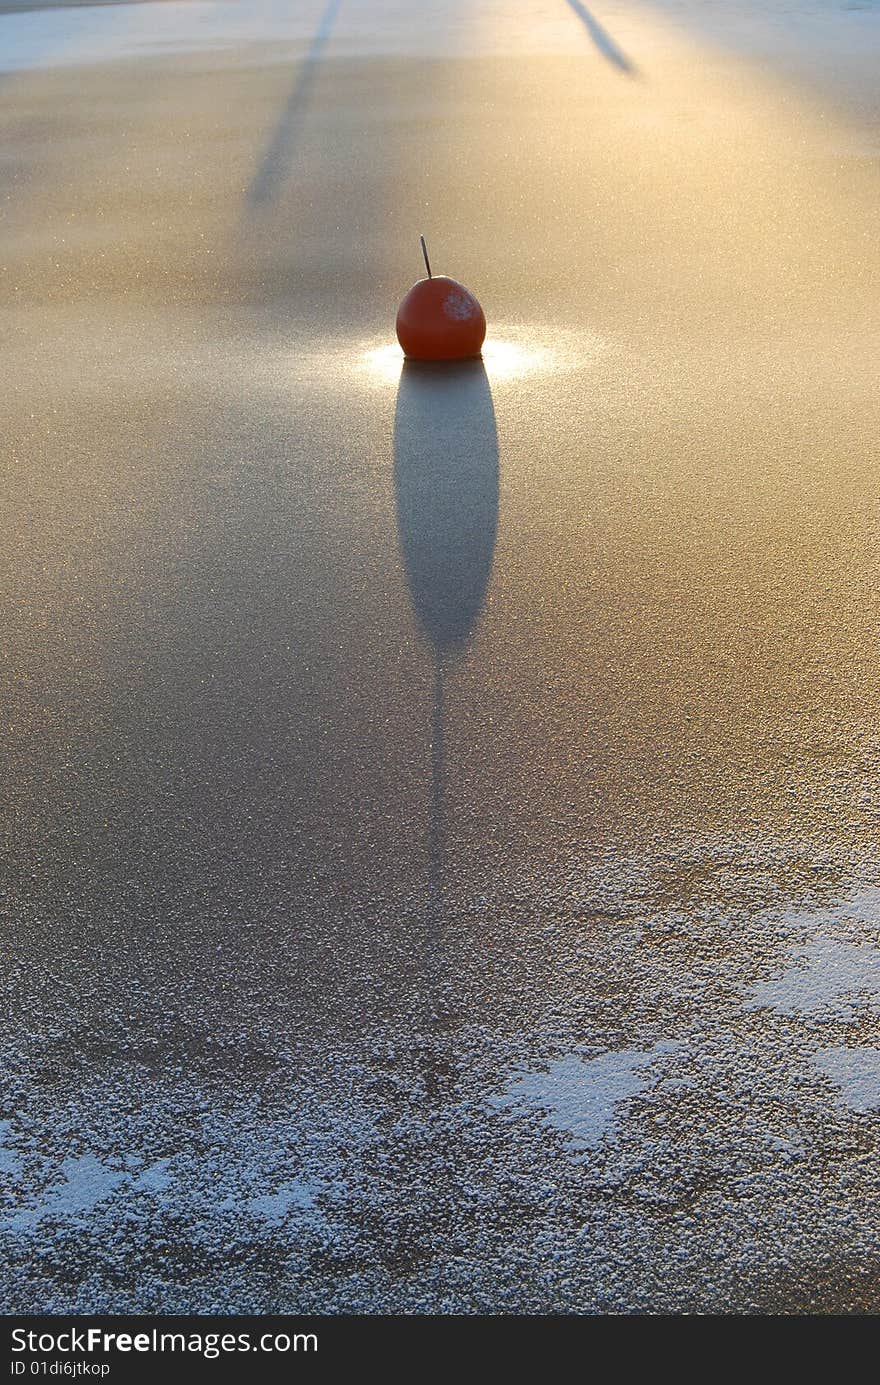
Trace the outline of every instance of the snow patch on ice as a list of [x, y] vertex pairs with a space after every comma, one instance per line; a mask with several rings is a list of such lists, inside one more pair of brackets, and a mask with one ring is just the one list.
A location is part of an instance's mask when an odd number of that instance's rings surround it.
[[156, 1194], [163, 1192], [171, 1185], [171, 1175], [169, 1169], [170, 1159], [164, 1158], [143, 1170], [131, 1184], [133, 1190]]
[[821, 931], [828, 932], [846, 922], [862, 923], [874, 927], [880, 924], [880, 886], [867, 885], [858, 889], [834, 905], [821, 909], [799, 909], [788, 912], [785, 920], [795, 927], [802, 928], [814, 933]]
[[753, 987], [751, 999], [744, 1008], [748, 1010], [768, 1008], [785, 1015], [809, 1015], [827, 1007], [837, 1018], [853, 1019], [859, 1006], [880, 1003], [880, 949], [831, 937], [819, 937], [790, 950], [795, 964], [778, 977]]
[[283, 1221], [292, 1211], [307, 1212], [313, 1211], [316, 1206], [314, 1191], [304, 1180], [295, 1179], [272, 1192], [250, 1198], [246, 1204], [246, 1210], [252, 1216], [258, 1216], [270, 1222], [277, 1223]]
[[18, 1211], [5, 1219], [8, 1228], [14, 1230], [29, 1230], [47, 1217], [76, 1218], [93, 1211], [96, 1206], [111, 1196], [125, 1178], [125, 1174], [107, 1167], [91, 1153], [75, 1158], [68, 1158], [61, 1166], [62, 1179], [47, 1188], [40, 1203], [35, 1207]]
[[296, 1177], [280, 1185], [272, 1192], [264, 1191], [243, 1199], [240, 1195], [229, 1195], [216, 1205], [219, 1212], [238, 1212], [252, 1219], [256, 1218], [275, 1224], [283, 1222], [292, 1212], [305, 1213], [318, 1213], [316, 1195], [320, 1190], [305, 1179]]
[[864, 1047], [853, 1048], [833, 1047], [818, 1050], [813, 1059], [818, 1069], [839, 1088], [843, 1102], [856, 1112], [866, 1113], [880, 1109], [880, 1053], [877, 1049]]
[[9, 1119], [0, 1120], [0, 1173], [14, 1174], [20, 1166], [20, 1156], [16, 1150], [5, 1144], [12, 1130], [12, 1123]]
[[586, 1151], [595, 1148], [616, 1124], [618, 1106], [652, 1088], [656, 1083], [646, 1070], [680, 1046], [673, 1042], [661, 1042], [651, 1049], [614, 1051], [589, 1059], [579, 1051], [569, 1052], [545, 1070], [519, 1072], [504, 1094], [489, 1098], [489, 1104], [497, 1109], [510, 1109], [521, 1115], [530, 1109], [541, 1111], [544, 1125], [563, 1133], [575, 1150]]

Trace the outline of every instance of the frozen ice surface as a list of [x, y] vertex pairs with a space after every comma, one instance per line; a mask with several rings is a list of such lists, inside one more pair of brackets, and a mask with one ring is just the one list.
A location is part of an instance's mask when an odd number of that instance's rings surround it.
[[[0, 1], [0, 135], [4, 152], [4, 502], [0, 510], [4, 872], [0, 897], [0, 1299], [20, 1312], [876, 1312], [880, 1304], [880, 1149], [876, 1087], [880, 757], [876, 627], [878, 239], [878, 12], [812, 5], [450, 0], [391, 0], [113, 5], [10, 12]], [[420, 230], [437, 269], [472, 287], [488, 315], [486, 356], [460, 372], [402, 370], [393, 312], [421, 268]], [[432, 589], [426, 555], [454, 580]], [[453, 596], [468, 576], [470, 599], [460, 620]]]

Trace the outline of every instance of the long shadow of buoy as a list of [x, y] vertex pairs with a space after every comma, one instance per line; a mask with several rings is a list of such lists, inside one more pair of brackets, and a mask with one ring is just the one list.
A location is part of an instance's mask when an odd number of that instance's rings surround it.
[[247, 192], [247, 202], [253, 210], [265, 206], [273, 200], [285, 179], [301, 128], [302, 120], [323, 52], [331, 35], [343, 0], [328, 0], [310, 45], [301, 62], [283, 110]]
[[585, 27], [590, 37], [598, 50], [608, 61], [622, 72], [632, 76], [638, 76], [638, 70], [631, 61], [615, 42], [607, 31], [590, 12], [580, 0], [566, 0], [566, 2]]
[[477, 627], [489, 585], [498, 526], [499, 456], [494, 406], [482, 359], [452, 364], [404, 363], [398, 388], [394, 432], [395, 488], [399, 543], [416, 621], [432, 652], [434, 690], [431, 723], [431, 778], [428, 809], [428, 904], [423, 958], [427, 1031], [437, 1033], [437, 1044], [431, 1043], [423, 1073], [427, 1093], [439, 1101], [449, 1075], [449, 1058], [437, 1031], [447, 1027], [441, 998], [444, 986], [443, 941], [446, 834], [445, 788], [447, 739], [445, 685], [453, 666], [465, 653]]
[[428, 830], [429, 887], [435, 931], [440, 928], [445, 860], [445, 800], [446, 736], [444, 686], [454, 664], [462, 657], [477, 627], [489, 586], [498, 524], [499, 456], [494, 406], [483, 361], [471, 360], [453, 364], [404, 363], [398, 389], [394, 433], [396, 512], [401, 553], [417, 624], [433, 651], [434, 687], [431, 735], [431, 783]]

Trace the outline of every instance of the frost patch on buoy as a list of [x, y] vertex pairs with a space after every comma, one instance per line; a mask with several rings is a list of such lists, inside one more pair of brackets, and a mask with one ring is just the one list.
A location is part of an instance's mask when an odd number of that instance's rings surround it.
[[474, 317], [476, 310], [476, 301], [463, 293], [450, 293], [446, 298], [443, 304], [443, 311], [449, 318], [459, 321], [466, 321]]

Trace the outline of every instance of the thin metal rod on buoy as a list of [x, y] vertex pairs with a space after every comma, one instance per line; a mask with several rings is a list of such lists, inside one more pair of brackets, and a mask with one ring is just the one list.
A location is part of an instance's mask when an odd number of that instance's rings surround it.
[[428, 278], [432, 278], [432, 274], [424, 235], [419, 235], [420, 242], [425, 264], [427, 270]]

